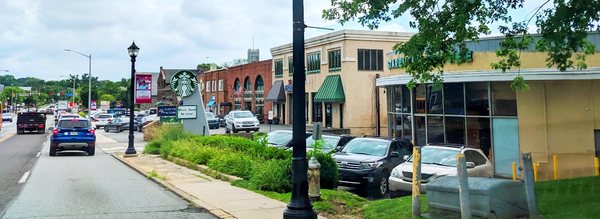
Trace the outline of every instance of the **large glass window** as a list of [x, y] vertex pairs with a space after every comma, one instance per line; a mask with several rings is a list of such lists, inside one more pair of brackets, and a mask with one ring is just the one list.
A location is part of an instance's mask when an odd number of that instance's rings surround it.
[[474, 83], [465, 83], [466, 102], [467, 110], [467, 115], [472, 115], [489, 116], [489, 111], [488, 82], [476, 82]]
[[400, 86], [395, 86], [393, 90], [394, 104], [393, 112], [400, 113], [402, 113], [402, 87]]
[[339, 49], [334, 50], [328, 51], [328, 61], [329, 71], [337, 71], [341, 70], [341, 50]]
[[464, 144], [465, 142], [465, 121], [464, 117], [445, 117], [445, 125], [446, 139], [447, 143], [460, 144]]
[[426, 98], [425, 97], [426, 93], [425, 90], [426, 86], [422, 85], [417, 85], [415, 88], [415, 101], [416, 99], [415, 106], [415, 113], [425, 113], [426, 102]]
[[427, 113], [430, 114], [443, 114], [443, 105], [442, 98], [443, 100], [442, 92], [442, 88], [441, 86], [437, 86], [437, 87], [432, 84], [429, 84], [425, 87], [427, 88], [426, 93], [427, 91]]
[[425, 129], [426, 131], [425, 121], [425, 117], [423, 116], [415, 116], [416, 134], [415, 132], [417, 139], [417, 146], [422, 146], [426, 145], [426, 134]]
[[293, 75], [294, 71], [293, 64], [293, 57], [288, 57], [288, 71], [290, 76]]
[[458, 115], [465, 115], [464, 104], [464, 96], [463, 83], [448, 83], [444, 85], [444, 106], [445, 114]]
[[510, 86], [510, 82], [491, 82], [492, 107], [492, 114], [495, 116], [517, 116], [517, 107], [516, 94], [514, 90]]
[[307, 54], [307, 72], [305, 73], [316, 73], [320, 72], [320, 53], [318, 52], [314, 53]]
[[427, 119], [427, 142], [430, 143], [444, 143], [445, 141], [444, 136], [443, 117], [441, 116], [428, 116]]
[[404, 86], [401, 86], [402, 92], [402, 112], [405, 113], [411, 113], [411, 92], [406, 85], [402, 85]]
[[467, 144], [472, 146], [481, 148], [481, 149], [487, 157], [491, 146], [490, 123], [490, 118], [467, 118]]
[[322, 102], [315, 102], [314, 99], [316, 95], [316, 93], [312, 93], [313, 108], [312, 111], [312, 122], [321, 122], [323, 121], [322, 116], [322, 111], [323, 113], [322, 106]]
[[283, 60], [281, 59], [277, 60], [275, 60], [274, 69], [275, 73], [275, 77], [282, 77], [283, 75]]
[[383, 50], [365, 49], [358, 49], [358, 70], [361, 71], [383, 71]]
[[401, 115], [397, 115], [402, 117], [402, 125], [401, 127], [403, 135], [402, 138], [409, 139], [413, 140], [412, 139], [412, 125], [410, 119], [411, 118], [413, 118], [408, 114], [403, 114]]

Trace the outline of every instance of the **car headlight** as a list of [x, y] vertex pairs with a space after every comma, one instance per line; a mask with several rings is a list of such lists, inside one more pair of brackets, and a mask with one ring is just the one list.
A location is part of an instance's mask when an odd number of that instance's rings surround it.
[[384, 163], [380, 161], [376, 162], [365, 162], [361, 163], [361, 169], [374, 169], [378, 167], [382, 164]]
[[391, 173], [391, 176], [395, 178], [401, 178], [400, 170], [399, 172], [398, 169], [394, 168]]

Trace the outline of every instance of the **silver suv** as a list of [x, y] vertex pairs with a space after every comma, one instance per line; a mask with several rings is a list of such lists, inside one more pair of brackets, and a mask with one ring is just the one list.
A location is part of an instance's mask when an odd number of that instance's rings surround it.
[[225, 117], [225, 124], [226, 134], [231, 132], [236, 133], [239, 131], [244, 131], [248, 132], [253, 131], [258, 132], [260, 126], [257, 117], [253, 115], [251, 111], [243, 111], [235, 110], [237, 111], [232, 111], [228, 113]]

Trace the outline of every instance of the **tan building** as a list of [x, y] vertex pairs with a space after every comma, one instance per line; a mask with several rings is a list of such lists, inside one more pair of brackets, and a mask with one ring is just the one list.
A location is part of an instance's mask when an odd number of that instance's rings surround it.
[[[391, 52], [394, 45], [399, 42], [406, 41], [412, 35], [407, 33], [368, 31], [342, 30], [305, 40], [306, 90], [305, 96], [306, 104], [306, 120], [307, 124], [322, 122], [326, 127], [350, 129], [351, 134], [358, 135], [365, 134], [372, 135], [377, 134], [377, 103], [381, 106], [381, 110], [385, 110], [386, 100], [382, 89], [378, 89], [380, 99], [377, 98], [375, 82], [376, 78], [389, 75], [389, 70], [386, 66], [389, 57], [385, 55]], [[273, 88], [265, 100], [273, 102], [274, 115], [280, 123], [289, 124], [293, 123], [291, 107], [292, 99], [292, 85], [296, 86], [292, 81], [292, 44], [286, 44], [271, 49], [273, 60]], [[385, 131], [386, 114], [381, 112], [380, 125], [380, 130]]]
[[[562, 72], [555, 69], [546, 67], [546, 54], [531, 50], [521, 53], [522, 68], [504, 73], [491, 69], [491, 63], [499, 61], [495, 53], [501, 38], [488, 38], [468, 45], [472, 52], [459, 60], [466, 62], [460, 65], [450, 64], [444, 69], [444, 84], [440, 89], [429, 84], [419, 85], [411, 91], [405, 86], [411, 78], [402, 71], [402, 63], [408, 59], [389, 54], [387, 66], [393, 76], [384, 77], [377, 80], [377, 86], [384, 87], [389, 103], [387, 107], [389, 135], [413, 139], [420, 145], [440, 143], [451, 143], [472, 145], [485, 151], [494, 164], [496, 176], [512, 176], [512, 162], [519, 164], [523, 153], [532, 153], [534, 164], [539, 164], [539, 179], [554, 179], [554, 156], [557, 161], [557, 178], [567, 178], [594, 175], [594, 157], [600, 155], [600, 54], [586, 57], [587, 69]], [[517, 75], [521, 75], [529, 84], [529, 90], [516, 92], [510, 88], [510, 83]], [[587, 38], [596, 45], [596, 52], [600, 51], [600, 34], [594, 33]]]

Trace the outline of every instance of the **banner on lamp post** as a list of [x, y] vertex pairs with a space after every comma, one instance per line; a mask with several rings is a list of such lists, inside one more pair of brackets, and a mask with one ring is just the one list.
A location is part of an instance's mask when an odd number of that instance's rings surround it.
[[151, 91], [152, 87], [152, 75], [150, 74], [136, 74], [135, 79], [136, 89], [135, 102], [136, 104], [147, 103], [151, 103], [152, 101]]
[[90, 109], [95, 111], [96, 109], [97, 111], [97, 104], [96, 100], [92, 100], [90, 105]]

